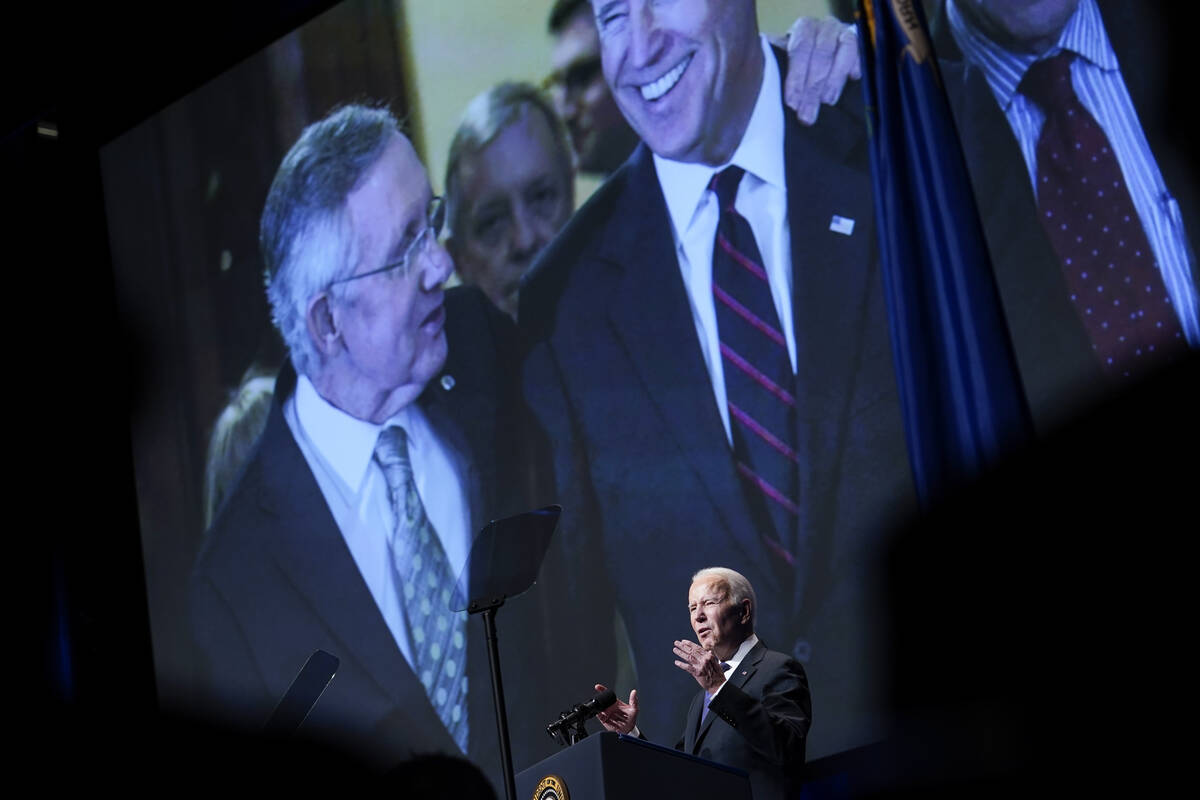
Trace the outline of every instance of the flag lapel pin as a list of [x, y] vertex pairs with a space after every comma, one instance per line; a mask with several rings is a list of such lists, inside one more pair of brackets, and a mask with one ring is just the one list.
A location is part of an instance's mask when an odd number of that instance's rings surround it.
[[845, 217], [838, 215], [833, 215], [830, 222], [829, 229], [836, 233], [847, 236], [851, 235], [855, 226], [855, 220], [850, 218]]

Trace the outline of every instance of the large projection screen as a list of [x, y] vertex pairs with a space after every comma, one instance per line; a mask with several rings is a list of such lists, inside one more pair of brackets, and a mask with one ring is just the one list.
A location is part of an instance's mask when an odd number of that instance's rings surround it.
[[[441, 192], [448, 144], [462, 109], [472, 97], [502, 79], [538, 82], [549, 70], [548, 0], [447, 4], [376, 0], [345, 0], [120, 135], [101, 148], [101, 167], [118, 314], [134, 348], [131, 423], [134, 474], [158, 696], [163, 708], [191, 710], [200, 699], [202, 678], [189, 620], [189, 577], [207, 536], [205, 468], [214, 424], [239, 389], [269, 389], [287, 353], [269, 318], [258, 245], [259, 221], [270, 182], [281, 159], [303, 129], [342, 102], [384, 103], [400, 118], [436, 192]], [[623, 697], [637, 687], [650, 720], [672, 723], [650, 737], [672, 745], [695, 687], [686, 674], [658, 694], [671, 700], [654, 706], [657, 686], [641, 682], [649, 659], [671, 661], [671, 640], [692, 637], [686, 614], [686, 585], [677, 585], [678, 607], [643, 609], [647, 619], [662, 623], [660, 652], [632, 650], [621, 598], [597, 596], [564, 611], [548, 593], [572, 585], [571, 561], [551, 561], [535, 589], [511, 603], [512, 618], [595, 629], [606, 675], [579, 670], [589, 654], [554, 652], [555, 643], [578, 640], [577, 632], [521, 630], [504, 651], [510, 718], [525, 716], [513, 729], [517, 770], [555, 750], [543, 728], [558, 712], [591, 696], [594, 681], [609, 684]], [[853, 584], [849, 599], [834, 598], [828, 606], [852, 620], [836, 649], [850, 671], [870, 685], [853, 709], [825, 702], [820, 682], [812, 685], [815, 721], [807, 749], [810, 759], [871, 743], [887, 731], [876, 671], [883, 659], [873, 554], [869, 545], [827, 569]], [[881, 541], [911, 508], [903, 499], [907, 468], [903, 454], [887, 448], [887, 460], [874, 466], [882, 495], [894, 485], [897, 503], [879, 507], [868, 542]], [[828, 2], [758, 2], [761, 29], [782, 34], [796, 16], [828, 14]], [[660, 552], [650, 540], [629, 555], [644, 566], [671, 561], [670, 575], [715, 565], [689, 561], [692, 554]], [[789, 629], [792, 603], [762, 596], [760, 616], [778, 615]], [[580, 177], [575, 200], [581, 205], [600, 183], [596, 178]], [[665, 465], [633, 462], [627, 469], [652, 475]], [[770, 646], [807, 656], [800, 642], [770, 642]], [[545, 661], [549, 677], [522, 665]], [[607, 562], [596, 569], [615, 573], [622, 565]], [[803, 626], [820, 628], [822, 619], [805, 619]], [[491, 736], [493, 730], [480, 726], [473, 735]], [[555, 671], [558, 658], [572, 670]], [[721, 552], [706, 545], [696, 552]]]

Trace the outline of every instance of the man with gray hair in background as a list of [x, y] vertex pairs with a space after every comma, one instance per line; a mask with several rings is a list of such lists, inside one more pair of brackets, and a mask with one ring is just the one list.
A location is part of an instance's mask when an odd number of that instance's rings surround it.
[[[698, 641], [678, 640], [674, 642], [675, 665], [693, 677], [700, 687], [691, 704], [682, 734], [674, 747], [679, 750], [749, 772], [753, 796], [759, 800], [796, 797], [800, 789], [806, 741], [812, 715], [808, 681], [802, 664], [785, 654], [769, 650], [754, 632], [758, 601], [751, 583], [737, 571], [722, 567], [709, 567], [694, 573], [688, 595], [688, 613]], [[618, 701], [596, 717], [611, 732], [641, 735], [637, 729], [638, 697], [634, 689], [627, 702]], [[597, 691], [604, 691], [604, 685], [596, 684]]]
[[466, 108], [450, 146], [445, 179], [449, 232], [446, 242], [463, 283], [479, 286], [499, 309], [516, 318], [519, 283], [537, 255], [569, 219], [574, 207], [574, 172], [572, 152], [565, 128], [552, 107], [533, 85], [505, 81], [476, 96]]
[[[514, 326], [474, 288], [442, 289], [454, 263], [437, 238], [445, 215], [415, 151], [389, 110], [350, 104], [307, 127], [283, 160], [266, 199], [260, 236], [272, 316], [291, 354], [277, 378], [273, 403], [257, 449], [218, 515], [194, 571], [190, 589], [195, 640], [203, 663], [206, 709], [251, 728], [261, 726], [314, 650], [323, 649], [341, 660], [336, 674], [304, 723], [304, 731], [388, 766], [413, 753], [467, 754], [487, 770], [499, 767], [494, 718], [480, 618], [450, 612], [450, 601], [474, 535], [487, 520], [526, 509], [516, 484]], [[520, 748], [534, 739], [517, 729], [512, 736], [517, 759], [537, 758]], [[508, 604], [510, 620], [534, 601], [520, 598]], [[529, 657], [528, 647], [508, 635], [505, 643]], [[540, 626], [523, 618], [513, 631]]]

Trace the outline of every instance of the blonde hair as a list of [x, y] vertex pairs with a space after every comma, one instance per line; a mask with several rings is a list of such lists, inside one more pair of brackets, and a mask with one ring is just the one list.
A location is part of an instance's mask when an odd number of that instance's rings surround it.
[[215, 421], [208, 448], [204, 480], [204, 528], [209, 528], [240, 474], [265, 426], [273, 397], [274, 378], [252, 372], [245, 378]]

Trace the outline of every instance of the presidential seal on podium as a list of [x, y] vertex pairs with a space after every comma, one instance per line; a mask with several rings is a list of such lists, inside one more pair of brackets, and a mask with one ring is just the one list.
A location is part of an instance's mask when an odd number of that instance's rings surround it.
[[554, 775], [548, 775], [539, 782], [532, 796], [532, 800], [570, 800], [568, 790], [565, 782], [561, 777]]

